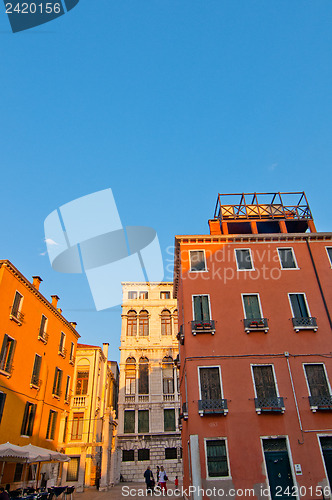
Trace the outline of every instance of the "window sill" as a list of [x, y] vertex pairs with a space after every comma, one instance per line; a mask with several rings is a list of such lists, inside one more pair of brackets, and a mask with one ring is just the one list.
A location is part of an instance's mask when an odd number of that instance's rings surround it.
[[298, 267], [292, 268], [285, 268], [281, 267], [280, 270], [283, 271], [294, 271], [302, 269]]
[[35, 384], [30, 383], [30, 387], [31, 389], [35, 389], [39, 390], [39, 386]]
[[297, 326], [295, 327], [294, 325], [294, 330], [297, 334], [300, 330], [313, 330], [315, 333], [318, 329], [318, 326]]
[[17, 323], [19, 325], [17, 326], [22, 326], [22, 321], [21, 321], [15, 316], [11, 314], [10, 315], [10, 320], [11, 320]]
[[232, 480], [232, 476], [223, 476], [211, 477], [207, 476], [206, 479], [210, 481], [216, 480], [220, 481], [218, 480]]
[[208, 269], [202, 270], [192, 270], [192, 269], [188, 272], [193, 273], [208, 273], [209, 271]]
[[332, 411], [332, 405], [328, 406], [310, 406], [310, 410], [314, 413], [318, 411]]
[[56, 395], [57, 394], [52, 394], [52, 397], [55, 399], [60, 400], [60, 396]]
[[285, 411], [285, 407], [268, 407], [264, 408], [256, 408], [256, 412], [258, 415], [263, 414], [272, 414], [270, 413], [283, 414]]
[[0, 370], [0, 374], [5, 376], [9, 379], [11, 377], [11, 373], [4, 370]]
[[31, 438], [31, 436], [27, 435], [22, 435], [19, 437], [26, 438]]

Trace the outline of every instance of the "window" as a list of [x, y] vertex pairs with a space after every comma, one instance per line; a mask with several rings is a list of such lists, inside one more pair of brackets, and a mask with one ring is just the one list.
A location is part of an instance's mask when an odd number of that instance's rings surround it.
[[71, 457], [71, 459], [69, 463], [68, 461], [67, 475], [66, 480], [69, 481], [78, 481], [79, 472], [80, 464], [80, 457]]
[[163, 291], [161, 292], [160, 293], [160, 299], [169, 299], [171, 298], [170, 293], [170, 291]]
[[124, 433], [134, 433], [135, 431], [135, 411], [133, 410], [125, 410], [124, 413]]
[[220, 374], [219, 367], [211, 367], [201, 368], [200, 366], [199, 370], [200, 384], [200, 388], [201, 400], [205, 401], [210, 400], [220, 400], [222, 397], [221, 391]]
[[138, 449], [138, 461], [146, 461], [150, 460], [150, 450], [148, 449]]
[[137, 299], [137, 291], [129, 291], [128, 294], [128, 299]]
[[61, 332], [60, 337], [59, 349], [59, 353], [65, 354], [65, 348], [64, 350], [65, 342], [65, 337], [66, 337], [64, 332]]
[[131, 357], [130, 357], [126, 359], [125, 376], [125, 394], [128, 395], [134, 395], [136, 391], [135, 392], [136, 372], [136, 362], [135, 358]]
[[330, 397], [330, 390], [324, 366], [323, 364], [306, 364], [304, 366], [307, 380], [309, 388], [310, 396], [316, 397], [320, 397], [325, 396]]
[[330, 262], [331, 268], [332, 266], [332, 247], [326, 247], [327, 254]]
[[74, 342], [71, 342], [70, 355], [69, 360], [72, 362], [74, 362]]
[[189, 250], [190, 262], [190, 270], [191, 272], [198, 271], [206, 271], [206, 269], [205, 252], [202, 250], [191, 250], [190, 252]]
[[24, 316], [21, 312], [23, 297], [20, 293], [16, 291], [12, 307], [11, 312], [11, 316], [20, 322], [22, 321]]
[[83, 432], [84, 416], [84, 412], [81, 412], [73, 414], [72, 429], [71, 439], [74, 440], [82, 440]]
[[225, 477], [229, 476], [229, 471], [227, 457], [226, 441], [223, 439], [218, 439], [214, 440], [206, 440], [206, 457], [208, 476], [209, 478], [220, 477]]
[[52, 394], [57, 396], [60, 397], [61, 395], [61, 386], [63, 371], [57, 367], [55, 369], [55, 374], [54, 378], [53, 389]]
[[52, 440], [55, 438], [55, 434], [57, 418], [57, 412], [53, 410], [50, 410], [49, 415], [47, 429], [46, 435], [46, 439], [48, 439]]
[[76, 392], [75, 390], [76, 395], [86, 395], [88, 391], [89, 372], [88, 370], [86, 371], [78, 371], [77, 373], [76, 386]]
[[193, 296], [194, 318], [195, 321], [204, 322], [208, 322], [210, 321], [210, 317], [209, 296], [207, 295], [197, 295]]
[[32, 375], [30, 384], [35, 386], [39, 387], [40, 383], [39, 379], [41, 366], [42, 358], [40, 355], [36, 354], [35, 357]]
[[139, 291], [139, 299], [143, 300], [147, 300], [148, 298], [148, 292], [146, 291]]
[[177, 459], [177, 448], [165, 448], [165, 459], [169, 460], [170, 459]]
[[164, 409], [164, 431], [174, 431], [176, 430], [175, 423], [175, 409]]
[[149, 431], [149, 410], [138, 410], [138, 433], [148, 433]]
[[0, 391], [0, 424], [2, 419], [4, 408], [6, 397], [6, 393]]
[[33, 427], [36, 409], [37, 405], [30, 402], [26, 402], [22, 425], [21, 430], [21, 435], [28, 436], [32, 436], [33, 431]]
[[17, 463], [15, 467], [14, 480], [14, 482], [18, 482], [22, 481], [23, 465], [22, 463]]
[[170, 311], [168, 310], [163, 310], [161, 313], [161, 334], [164, 335], [170, 335], [172, 334], [171, 315]]
[[64, 398], [67, 403], [69, 399], [70, 380], [71, 377], [68, 374], [67, 376], [66, 386], [65, 393], [65, 398]]
[[63, 433], [63, 440], [64, 444], [66, 442], [68, 426], [68, 416], [69, 415], [65, 416], [64, 422]]
[[39, 332], [38, 336], [40, 339], [47, 340], [47, 331], [46, 333], [47, 320], [46, 316], [42, 315], [41, 320], [40, 326], [39, 328]]
[[256, 294], [252, 294], [248, 295], [242, 295], [243, 305], [244, 305], [245, 315], [246, 319], [253, 320], [261, 319], [262, 317], [259, 301], [259, 296]]
[[174, 364], [173, 362], [173, 358], [168, 356], [165, 356], [162, 361], [162, 367], [163, 389], [163, 394], [174, 394], [174, 379], [173, 368]]
[[178, 312], [176, 309], [173, 313], [174, 330], [175, 334], [178, 330]]
[[122, 460], [123, 462], [128, 461], [134, 461], [134, 450], [122, 450]]
[[8, 373], [11, 373], [12, 369], [12, 364], [14, 353], [14, 352], [16, 341], [12, 338], [5, 334], [1, 350], [0, 357], [0, 370], [2, 370]]
[[148, 358], [144, 357], [141, 357], [139, 361], [139, 372], [138, 389], [138, 393], [141, 394], [149, 394], [149, 362]]
[[295, 258], [294, 252], [292, 248], [279, 248], [278, 251], [281, 267], [283, 269], [295, 269], [297, 268], [297, 264]]
[[141, 310], [139, 314], [139, 336], [148, 336], [149, 334], [149, 318], [148, 311], [144, 310]]
[[136, 311], [132, 310], [129, 310], [127, 316], [127, 336], [136, 336], [137, 334], [137, 315]]
[[236, 249], [235, 252], [237, 265], [237, 269], [240, 270], [252, 270], [253, 266], [250, 249]]
[[289, 294], [293, 315], [294, 318], [308, 318], [309, 316], [308, 310], [305, 298], [305, 296], [302, 292], [298, 294]]

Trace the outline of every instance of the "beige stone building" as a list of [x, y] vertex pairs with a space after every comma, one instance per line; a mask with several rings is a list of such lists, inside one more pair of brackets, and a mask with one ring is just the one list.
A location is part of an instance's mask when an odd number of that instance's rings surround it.
[[175, 475], [182, 476], [182, 454], [180, 432], [178, 424], [180, 405], [178, 387], [178, 371], [174, 362], [178, 354], [178, 342], [177, 338], [178, 328], [176, 301], [173, 297], [173, 283], [168, 282], [158, 283], [141, 283], [127, 282], [123, 284], [123, 294], [120, 369], [118, 446], [121, 456], [121, 473], [125, 481], [144, 481], [143, 473], [150, 464], [155, 477], [156, 465], [164, 466], [170, 481], [175, 480]]
[[82, 344], [77, 344], [73, 388], [67, 410], [63, 416], [60, 429], [59, 444], [65, 453], [71, 457], [71, 461], [64, 464], [64, 470], [62, 476], [62, 484], [73, 485], [77, 491], [83, 491], [85, 487], [93, 486], [103, 491], [115, 484], [119, 480], [117, 457], [115, 440], [117, 424], [116, 413], [118, 386], [118, 368], [117, 363], [108, 361], [108, 344], [104, 343], [102, 348], [97, 346]]

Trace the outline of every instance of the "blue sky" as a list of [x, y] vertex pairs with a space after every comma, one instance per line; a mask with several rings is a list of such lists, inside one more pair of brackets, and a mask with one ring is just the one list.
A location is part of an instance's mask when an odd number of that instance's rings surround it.
[[81, 0], [73, 10], [60, 18], [34, 29], [12, 35], [3, 5], [0, 16], [0, 118], [1, 170], [0, 196], [1, 210], [1, 258], [9, 258], [28, 279], [36, 273], [44, 279], [40, 289], [47, 297], [56, 292], [61, 298], [59, 304], [68, 320], [77, 320], [82, 343], [110, 342], [110, 358], [119, 359], [120, 308], [96, 313], [84, 275], [64, 275], [52, 270], [45, 252], [43, 223], [48, 214], [64, 203], [101, 189], [112, 187], [123, 225], [149, 225], [157, 231], [165, 257], [167, 248], [173, 244], [175, 234], [207, 233], [207, 219], [212, 217], [218, 192], [267, 191], [306, 191], [319, 230], [330, 231], [330, 203], [332, 148], [332, 2], [328, 0], [144, 0]]

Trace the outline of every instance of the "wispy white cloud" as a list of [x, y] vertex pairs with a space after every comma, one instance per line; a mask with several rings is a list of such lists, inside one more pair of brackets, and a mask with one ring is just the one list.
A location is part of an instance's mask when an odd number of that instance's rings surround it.
[[57, 245], [59, 244], [50, 238], [46, 238], [45, 241], [47, 245]]
[[269, 171], [273, 171], [278, 167], [278, 163], [274, 163], [272, 164], [268, 167], [268, 169]]
[[46, 251], [41, 253], [38, 255], [44, 256], [48, 253]]

